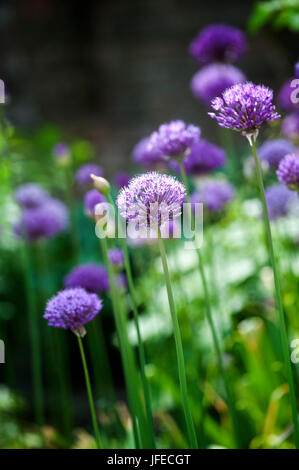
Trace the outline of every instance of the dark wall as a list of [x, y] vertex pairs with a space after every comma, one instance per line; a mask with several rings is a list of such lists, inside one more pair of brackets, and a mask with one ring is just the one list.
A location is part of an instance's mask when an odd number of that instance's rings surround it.
[[[194, 99], [189, 89], [189, 82], [198, 65], [188, 56], [187, 48], [190, 41], [199, 29], [212, 22], [224, 22], [244, 29], [253, 5], [252, 1], [148, 0], [123, 0], [72, 2], [64, 2], [57, 0], [3, 1], [0, 8], [0, 77], [4, 79], [11, 100], [6, 110], [13, 123], [30, 129], [45, 122], [51, 122], [64, 126], [67, 135], [90, 138], [97, 145], [98, 157], [111, 172], [115, 167], [126, 168], [131, 148], [137, 140], [150, 132], [161, 122], [174, 118], [181, 118], [200, 124], [206, 137], [214, 138], [215, 126], [207, 117], [205, 108]], [[292, 66], [296, 59], [296, 37], [290, 33], [266, 30], [256, 36], [249, 39], [250, 49], [245, 59], [239, 65], [251, 80], [268, 84], [276, 89], [292, 73]]]

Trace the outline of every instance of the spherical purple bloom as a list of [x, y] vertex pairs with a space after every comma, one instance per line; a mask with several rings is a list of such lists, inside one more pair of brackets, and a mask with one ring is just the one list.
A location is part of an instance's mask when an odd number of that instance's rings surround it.
[[81, 185], [85, 185], [93, 183], [92, 182], [90, 175], [93, 174], [96, 176], [102, 176], [103, 174], [103, 169], [99, 166], [95, 164], [88, 163], [83, 165], [77, 170], [76, 174], [76, 178], [77, 182]]
[[26, 209], [22, 212], [20, 221], [14, 226], [14, 231], [17, 236], [23, 237], [32, 242], [40, 239], [53, 237], [63, 231], [67, 229], [69, 222], [69, 217], [68, 210], [62, 202], [56, 199], [50, 198], [41, 206], [30, 209]]
[[64, 280], [64, 285], [66, 288], [81, 287], [87, 291], [96, 293], [101, 292], [105, 292], [109, 290], [109, 279], [107, 270], [104, 266], [92, 263], [85, 263], [77, 266], [71, 270]]
[[150, 172], [135, 177], [130, 181], [129, 185], [121, 190], [119, 194], [116, 202], [122, 217], [137, 224], [140, 227], [149, 227], [154, 229], [163, 225], [181, 214], [181, 207], [186, 195], [186, 191], [184, 185], [173, 177], [165, 174], [161, 174], [154, 172]]
[[269, 216], [271, 220], [275, 220], [280, 217], [287, 215], [288, 211], [289, 211], [292, 200], [294, 200], [294, 192], [290, 190], [283, 184], [278, 183], [266, 189], [265, 194], [268, 208]]
[[277, 170], [277, 174], [279, 181], [283, 183], [293, 190], [299, 190], [299, 155], [293, 154], [287, 154], [281, 161]]
[[150, 138], [148, 137], [138, 142], [135, 146], [132, 153], [132, 157], [135, 163], [149, 170], [164, 168], [166, 164], [165, 159], [161, 151], [156, 147], [149, 145]]
[[[226, 155], [225, 151], [216, 145], [211, 143], [205, 139], [201, 139], [191, 147], [190, 153], [184, 158], [183, 163], [186, 173], [192, 175], [197, 175], [195, 176], [206, 174], [212, 171], [225, 165], [226, 163]], [[174, 170], [180, 173], [180, 167], [177, 161], [170, 161], [169, 166]]]
[[279, 105], [284, 111], [291, 112], [299, 109], [299, 102], [298, 97], [299, 99], [298, 90], [298, 78], [296, 81], [294, 78], [290, 80], [284, 83], [284, 84], [281, 88], [278, 95], [278, 101]]
[[293, 144], [287, 140], [281, 139], [274, 139], [265, 142], [258, 150], [258, 154], [260, 159], [268, 162], [269, 165], [273, 168], [277, 168], [282, 158], [287, 154], [293, 152], [295, 148]]
[[44, 318], [48, 320], [48, 324], [58, 328], [69, 329], [78, 335], [83, 336], [85, 331], [84, 325], [89, 322], [99, 313], [102, 308], [102, 300], [99, 299], [96, 294], [86, 292], [83, 288], [73, 288], [60, 291], [57, 295], [51, 298], [47, 303], [45, 311]]
[[16, 202], [23, 208], [26, 209], [36, 208], [46, 202], [50, 197], [48, 193], [37, 183], [26, 183], [17, 188], [14, 194]]
[[87, 191], [84, 196], [84, 205], [87, 215], [93, 218], [95, 217], [95, 209], [96, 205], [107, 201], [104, 195], [100, 193], [97, 189], [92, 189], [88, 191]]
[[281, 127], [281, 131], [284, 137], [295, 141], [299, 140], [299, 112], [298, 112], [287, 115], [284, 119], [283, 119]]
[[216, 113], [208, 113], [212, 118], [216, 119], [220, 126], [238, 131], [247, 136], [256, 134], [263, 123], [278, 119], [280, 116], [275, 110], [273, 103], [273, 91], [263, 85], [256, 85], [250, 82], [237, 84], [223, 92], [222, 97], [218, 97], [213, 100], [211, 104]]
[[194, 192], [191, 196], [191, 203], [201, 203], [212, 213], [221, 211], [234, 197], [235, 191], [231, 184], [225, 181], [216, 180], [214, 181], [210, 181], [205, 183], [200, 190]]
[[217, 64], [211, 64], [204, 67], [195, 74], [192, 79], [190, 84], [192, 92], [197, 99], [202, 101], [205, 105], [209, 106], [212, 99], [218, 96], [226, 89], [238, 83], [245, 82], [247, 77], [237, 68], [231, 65], [225, 64]]
[[124, 254], [122, 249], [120, 248], [116, 248], [108, 250], [108, 256], [111, 264], [115, 266], [120, 267], [124, 265]]
[[115, 183], [118, 188], [120, 188], [127, 185], [128, 184], [131, 177], [128, 173], [124, 172], [117, 172], [115, 176]]
[[173, 157], [171, 158], [183, 157], [186, 152], [191, 148], [193, 144], [199, 140], [200, 136], [200, 129], [192, 124], [188, 125], [184, 122], [180, 120], [176, 120], [165, 124], [160, 125], [159, 129], [151, 135], [147, 146], [151, 149], [157, 149], [167, 158]]
[[214, 62], [233, 62], [240, 59], [244, 54], [247, 48], [247, 43], [245, 34], [238, 29], [224, 24], [213, 24], [206, 27], [194, 38], [189, 47], [190, 54], [199, 62], [204, 64]]

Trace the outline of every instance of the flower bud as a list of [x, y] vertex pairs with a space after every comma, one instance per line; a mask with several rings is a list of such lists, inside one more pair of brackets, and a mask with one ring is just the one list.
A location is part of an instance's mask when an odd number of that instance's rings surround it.
[[110, 185], [108, 181], [105, 178], [92, 174], [90, 175], [93, 180], [94, 184], [94, 187], [101, 193], [105, 195], [106, 195], [109, 193], [110, 189]]

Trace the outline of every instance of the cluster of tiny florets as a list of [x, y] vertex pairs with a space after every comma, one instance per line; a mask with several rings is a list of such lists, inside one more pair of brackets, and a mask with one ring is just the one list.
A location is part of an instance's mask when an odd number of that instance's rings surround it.
[[107, 292], [110, 287], [108, 273], [106, 267], [104, 266], [93, 263], [85, 263], [77, 266], [71, 270], [64, 280], [64, 286], [67, 288], [81, 287], [90, 292], [96, 293], [103, 292]]

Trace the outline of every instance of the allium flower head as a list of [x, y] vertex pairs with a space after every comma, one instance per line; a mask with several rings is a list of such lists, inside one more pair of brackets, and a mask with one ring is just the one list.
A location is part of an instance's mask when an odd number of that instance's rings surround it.
[[281, 161], [277, 170], [277, 174], [279, 181], [283, 183], [293, 190], [299, 191], [299, 155], [293, 154], [287, 154]]
[[26, 209], [36, 208], [46, 202], [50, 197], [48, 193], [37, 183], [27, 183], [18, 187], [14, 193], [16, 202], [23, 208]]
[[28, 241], [34, 241], [45, 238], [50, 238], [67, 229], [69, 222], [69, 215], [66, 206], [60, 201], [56, 199], [48, 199], [43, 205], [32, 209], [25, 209], [21, 215], [21, 220], [14, 226], [14, 231], [17, 236], [23, 237], [25, 236]]
[[82, 287], [87, 291], [97, 293], [101, 292], [105, 292], [109, 290], [109, 279], [107, 270], [104, 266], [92, 263], [85, 263], [77, 266], [71, 270], [69, 274], [65, 277], [64, 282], [64, 286], [67, 288]]
[[283, 184], [278, 183], [266, 189], [265, 194], [268, 208], [269, 216], [271, 220], [275, 220], [280, 217], [287, 215], [290, 208], [291, 203], [294, 198], [294, 192], [290, 190]]
[[222, 97], [217, 97], [212, 101], [211, 106], [216, 112], [208, 113], [212, 118], [216, 119], [220, 126], [238, 131], [247, 136], [251, 135], [256, 136], [259, 129], [263, 123], [275, 120], [280, 117], [273, 104], [273, 91], [263, 85], [256, 85], [250, 82], [237, 84], [228, 89], [223, 92]]
[[293, 144], [287, 140], [281, 139], [274, 139], [265, 142], [258, 150], [258, 154], [260, 159], [266, 161], [273, 168], [277, 168], [282, 158], [287, 154], [293, 152], [295, 148]]
[[247, 48], [247, 43], [245, 34], [238, 29], [224, 24], [213, 24], [206, 27], [194, 38], [189, 47], [190, 54], [199, 62], [204, 64], [214, 62], [233, 62], [240, 59], [244, 54]]
[[225, 181], [216, 180], [214, 181], [210, 181], [205, 183], [199, 191], [195, 191], [191, 196], [191, 203], [203, 203], [204, 207], [208, 209], [212, 213], [218, 212], [222, 210], [234, 197], [235, 191], [231, 184]]
[[159, 129], [151, 135], [147, 146], [151, 149], [157, 149], [162, 153], [164, 157], [168, 158], [172, 157], [173, 158], [183, 157], [193, 144], [199, 140], [200, 136], [200, 129], [192, 124], [188, 125], [184, 122], [180, 120], [176, 120], [165, 124], [160, 125]]
[[202, 101], [205, 105], [209, 106], [212, 99], [218, 96], [226, 89], [238, 83], [245, 82], [247, 77], [237, 68], [231, 65], [215, 63], [206, 66], [200, 69], [193, 77], [190, 84], [192, 92], [197, 99]]
[[299, 110], [298, 93], [298, 80], [294, 80], [294, 78], [284, 83], [284, 84], [281, 88], [278, 95], [278, 103], [281, 108], [285, 111], [288, 112], [292, 112], [298, 110]]
[[96, 205], [101, 203], [106, 202], [106, 197], [100, 193], [97, 189], [92, 189], [88, 191], [87, 191], [84, 196], [84, 204], [85, 210], [88, 216], [92, 218], [96, 217], [95, 216], [95, 209]]
[[117, 187], [120, 188], [127, 185], [129, 182], [129, 181], [131, 178], [129, 174], [125, 172], [117, 172], [114, 179]]
[[157, 170], [165, 167], [165, 159], [161, 151], [155, 146], [150, 145], [150, 137], [146, 137], [137, 143], [134, 148], [132, 154], [133, 161], [142, 167], [149, 170]]
[[175, 218], [181, 214], [181, 207], [186, 195], [186, 191], [184, 185], [173, 177], [165, 174], [161, 174], [154, 172], [150, 172], [135, 177], [130, 181], [129, 185], [121, 190], [119, 194], [116, 202], [122, 217], [137, 224], [140, 227], [149, 227], [154, 229], [162, 226], [170, 220]]
[[281, 131], [284, 137], [299, 142], [299, 112], [298, 112], [287, 115], [284, 119], [283, 119], [281, 127]]
[[74, 288], [63, 290], [49, 300], [46, 306], [44, 318], [48, 320], [48, 324], [58, 328], [69, 329], [78, 335], [84, 336], [85, 332], [84, 325], [90, 321], [99, 313], [102, 308], [102, 300], [99, 299], [96, 294], [86, 292], [83, 288]]
[[103, 169], [99, 166], [95, 164], [88, 163], [83, 165], [77, 170], [76, 175], [76, 181], [81, 185], [93, 184], [92, 183], [92, 179], [90, 175], [93, 174], [96, 176], [102, 176], [103, 174]]
[[122, 249], [120, 248], [116, 248], [108, 250], [108, 256], [111, 264], [117, 267], [120, 267], [124, 265], [124, 254]]
[[[206, 174], [212, 171], [225, 165], [226, 163], [226, 155], [225, 151], [216, 145], [213, 144], [204, 139], [200, 139], [199, 141], [194, 144], [191, 148], [190, 153], [184, 158], [183, 163], [186, 173], [192, 175], [196, 176]], [[170, 161], [170, 167], [176, 171], [180, 173], [180, 168], [178, 162], [174, 161]]]

